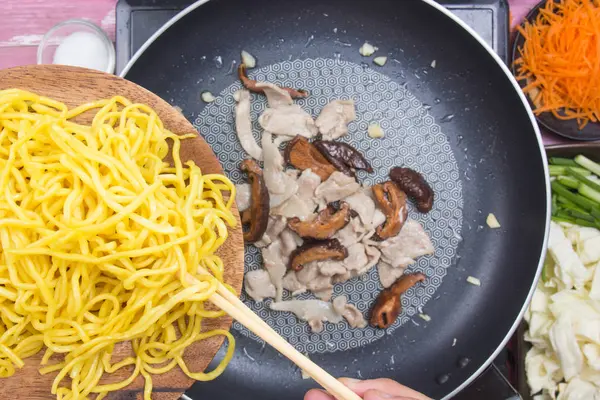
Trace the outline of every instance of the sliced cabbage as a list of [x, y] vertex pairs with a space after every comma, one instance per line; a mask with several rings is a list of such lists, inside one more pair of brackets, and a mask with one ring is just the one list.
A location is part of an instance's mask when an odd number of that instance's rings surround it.
[[591, 299], [595, 300], [600, 301], [600, 262], [598, 262], [594, 268], [595, 269], [594, 276], [592, 281], [590, 290], [589, 295]]
[[549, 334], [552, 346], [556, 353], [560, 362], [563, 373], [567, 381], [577, 376], [583, 368], [583, 355], [578, 345], [570, 316], [567, 314], [558, 319], [551, 328]]
[[548, 251], [556, 263], [555, 268], [555, 275], [564, 285], [565, 289], [570, 289], [574, 287], [581, 288], [589, 277], [588, 271], [583, 264], [573, 247], [571, 241], [567, 239], [562, 229], [558, 224], [551, 222], [550, 234]]
[[586, 239], [580, 242], [579, 252], [581, 260], [584, 264], [594, 263], [600, 261], [600, 235], [595, 237]]
[[600, 400], [600, 231], [593, 228], [581, 227], [565, 223], [558, 224], [551, 222], [549, 246], [542, 276], [525, 316], [529, 326], [524, 338], [534, 346], [527, 354], [525, 362], [528, 383], [534, 399], [539, 400], [555, 399], [562, 400]]
[[566, 386], [558, 395], [557, 400], [600, 400], [600, 390], [590, 383], [586, 381], [582, 380], [578, 378], [573, 378]]
[[600, 345], [596, 344], [590, 343], [583, 345], [582, 349], [585, 357], [587, 361], [587, 365], [592, 369], [600, 372]]
[[527, 379], [532, 395], [545, 389], [549, 391], [553, 391], [557, 388], [556, 375], [560, 374], [560, 366], [558, 361], [546, 355], [544, 351], [535, 347], [527, 353], [525, 362], [527, 373]]

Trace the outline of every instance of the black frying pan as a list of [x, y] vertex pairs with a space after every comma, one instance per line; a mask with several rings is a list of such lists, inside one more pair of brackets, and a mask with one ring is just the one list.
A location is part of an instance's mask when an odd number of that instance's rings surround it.
[[[289, 59], [337, 58], [357, 64], [368, 61], [359, 55], [358, 48], [367, 39], [392, 54], [384, 69], [378, 70], [397, 83], [405, 83], [418, 100], [431, 106], [429, 112], [443, 128], [459, 168], [464, 200], [462, 238], [455, 257], [433, 298], [424, 306], [431, 322], [405, 323], [393, 332], [367, 345], [345, 351], [312, 354], [310, 358], [334, 375], [369, 378], [390, 377], [436, 398], [449, 398], [464, 387], [488, 365], [514, 330], [521, 317], [539, 272], [546, 241], [546, 229], [549, 218], [548, 184], [541, 138], [530, 109], [507, 68], [473, 32], [436, 4], [417, 0], [339, 0], [269, 1], [214, 0], [200, 2], [181, 13], [143, 47], [124, 71], [125, 76], [184, 109], [186, 116], [193, 122], [206, 106], [199, 98], [200, 91], [209, 90], [216, 95], [236, 81], [235, 75], [225, 75], [231, 60], [238, 59], [241, 49], [250, 50], [263, 66]], [[238, 345], [235, 358], [225, 373], [215, 381], [196, 384], [187, 394], [194, 399], [300, 399], [315, 382], [300, 379], [300, 374], [291, 364], [270, 348], [234, 331]], [[503, 225], [498, 231], [485, 227], [485, 217], [492, 211]], [[219, 55], [226, 64], [217, 74], [211, 59]], [[482, 287], [471, 286], [465, 282], [468, 275], [481, 279]], [[347, 47], [335, 42], [336, 38], [351, 45]], [[389, 128], [388, 135], [394, 135], [395, 129]], [[429, 66], [436, 59], [436, 68]], [[394, 163], [403, 164], [401, 157]]]

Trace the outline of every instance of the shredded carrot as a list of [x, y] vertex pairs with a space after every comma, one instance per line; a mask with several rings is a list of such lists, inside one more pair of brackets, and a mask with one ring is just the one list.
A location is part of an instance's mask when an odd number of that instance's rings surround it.
[[600, 0], [548, 0], [537, 16], [533, 23], [527, 22], [517, 28], [524, 38], [524, 45], [519, 48], [520, 57], [514, 61], [518, 71], [517, 79], [526, 81], [527, 85], [522, 90], [531, 97], [537, 115], [550, 111], [557, 118], [563, 120], [576, 119], [580, 130], [590, 122], [598, 122], [600, 118]]

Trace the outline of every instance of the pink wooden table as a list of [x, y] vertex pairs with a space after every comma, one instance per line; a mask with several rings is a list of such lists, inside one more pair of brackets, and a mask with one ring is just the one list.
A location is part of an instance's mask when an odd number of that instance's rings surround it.
[[[21, 65], [35, 64], [37, 47], [43, 35], [53, 26], [57, 23], [67, 19], [76, 18], [88, 19], [104, 29], [113, 40], [115, 35], [115, 10], [116, 0], [0, 0], [0, 14], [2, 18], [0, 25], [0, 69]], [[511, 10], [513, 27], [518, 24], [531, 7], [540, 0], [509, 0]], [[544, 139], [547, 144], [558, 141], [557, 136], [545, 134]]]
[[75, 18], [88, 19], [104, 29], [114, 41], [115, 33], [115, 10], [116, 0], [0, 0], [0, 14], [2, 18], [0, 25], [0, 69], [16, 66], [36, 63], [37, 46], [46, 32], [54, 25], [65, 20]]

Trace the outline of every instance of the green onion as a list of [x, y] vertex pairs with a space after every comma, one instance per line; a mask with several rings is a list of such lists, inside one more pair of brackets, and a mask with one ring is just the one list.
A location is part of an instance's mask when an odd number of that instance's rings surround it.
[[582, 155], [579, 155], [574, 158], [574, 161], [582, 167], [594, 173], [595, 174], [600, 176], [600, 164], [597, 163]]
[[576, 204], [571, 201], [560, 195], [558, 195], [557, 198], [558, 203], [561, 204], [566, 204], [572, 206], [576, 206]]
[[557, 217], [574, 220], [577, 219], [571, 215], [567, 212], [562, 210], [559, 210], [556, 214]]
[[573, 160], [561, 157], [549, 157], [549, 170], [551, 178], [552, 196], [552, 220], [558, 222], [566, 222], [582, 226], [600, 228], [600, 164], [582, 155], [578, 155]]
[[591, 176], [594, 174], [588, 170], [584, 168], [576, 167], [569, 167], [572, 169], [582, 175], [587, 176]]
[[551, 165], [550, 164], [549, 169], [550, 176], [558, 176], [565, 175], [566, 173], [566, 167], [564, 166], [557, 166]]
[[551, 184], [552, 189], [559, 195], [560, 195], [571, 201], [577, 205], [581, 207], [587, 211], [590, 211], [593, 207], [598, 205], [596, 203], [578, 194], [569, 191], [567, 187], [556, 181], [553, 181]]
[[569, 188], [574, 189], [578, 189], [580, 184], [578, 180], [574, 178], [566, 176], [560, 176], [557, 178], [560, 183]]
[[576, 206], [578, 205], [564, 204], [560, 206], [564, 209], [565, 209], [582, 213], [586, 213], [586, 210], [582, 209], [583, 208]]
[[564, 217], [552, 216], [551, 219], [556, 222], [563, 222], [575, 224], [575, 219], [574, 219], [570, 217]]
[[577, 167], [571, 167], [560, 165], [549, 165], [549, 170], [550, 176], [555, 176], [566, 175], [567, 173], [567, 168], [571, 168], [572, 169], [578, 173], [585, 176], [591, 176], [592, 174], [593, 173], [588, 170], [583, 168]]
[[600, 205], [600, 192], [595, 190], [584, 184], [580, 184], [579, 189], [579, 193], [584, 196], [594, 201]]
[[550, 164], [554, 165], [571, 166], [577, 167], [576, 166], [578, 165], [574, 160], [566, 158], [556, 157], [551, 157], [549, 160]]
[[600, 184], [597, 183], [580, 174], [576, 171], [571, 168], [567, 168], [567, 173], [580, 182], [586, 185], [595, 190], [600, 192]]
[[590, 215], [585, 213], [582, 213], [578, 211], [572, 210], [568, 211], [568, 213], [573, 217], [577, 219], [585, 220], [589, 222], [594, 223], [596, 222], [594, 218]]
[[581, 219], [575, 219], [575, 224], [582, 226], [589, 227], [598, 228], [599, 226], [599, 225], [589, 221]]

